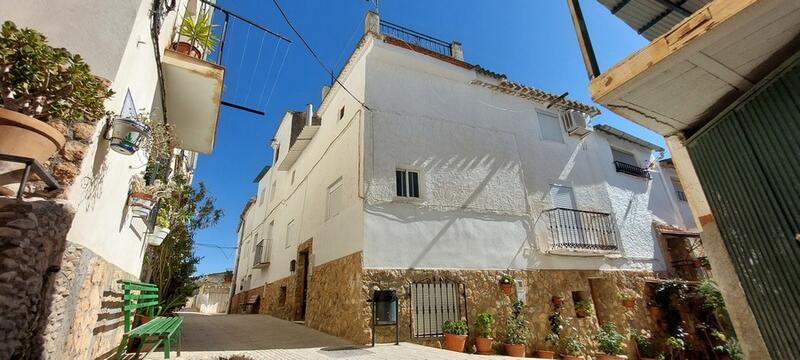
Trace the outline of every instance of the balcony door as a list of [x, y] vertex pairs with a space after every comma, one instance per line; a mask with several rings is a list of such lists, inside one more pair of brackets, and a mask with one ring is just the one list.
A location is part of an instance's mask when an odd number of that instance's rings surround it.
[[[581, 218], [577, 212], [569, 211], [557, 211], [557, 215], [555, 219], [555, 223], [558, 229], [558, 236], [553, 245], [560, 247], [571, 247], [584, 243], [584, 233], [581, 229]], [[560, 184], [552, 184], [550, 192], [553, 208], [576, 210], [576, 205], [572, 187]]]

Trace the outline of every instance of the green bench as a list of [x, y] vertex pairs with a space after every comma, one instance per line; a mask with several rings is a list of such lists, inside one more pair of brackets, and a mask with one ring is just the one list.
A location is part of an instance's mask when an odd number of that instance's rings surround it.
[[[154, 284], [143, 283], [128, 281], [121, 281], [124, 293], [123, 298], [124, 328], [125, 332], [116, 353], [115, 359], [120, 360], [125, 350], [129, 340], [136, 338], [140, 339], [136, 354], [137, 359], [145, 343], [150, 343], [154, 344], [144, 357], [148, 355], [163, 343], [164, 358], [169, 360], [172, 342], [177, 342], [177, 356], [180, 357], [181, 328], [182, 317], [154, 317], [155, 309], [158, 305], [158, 287]], [[137, 309], [144, 309], [151, 320], [141, 325], [132, 329], [133, 316]]]

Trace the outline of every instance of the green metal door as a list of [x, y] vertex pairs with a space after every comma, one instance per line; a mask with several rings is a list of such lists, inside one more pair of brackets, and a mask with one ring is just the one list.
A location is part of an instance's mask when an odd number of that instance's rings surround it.
[[[686, 142], [688, 150], [712, 211], [771, 356], [775, 359], [800, 359], [800, 234], [800, 122], [800, 62], [795, 55], [788, 63], [732, 107], [724, 112]], [[738, 334], [741, 338], [749, 336], [746, 332]]]

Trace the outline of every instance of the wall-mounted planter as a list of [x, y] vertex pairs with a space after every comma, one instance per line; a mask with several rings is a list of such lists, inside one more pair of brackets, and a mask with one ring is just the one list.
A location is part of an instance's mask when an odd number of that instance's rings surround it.
[[0, 153], [35, 159], [41, 163], [45, 163], [50, 157], [64, 145], [65, 139], [63, 135], [57, 130], [44, 122], [23, 114], [5, 109], [0, 108]]
[[135, 119], [121, 118], [116, 118], [111, 122], [110, 127], [111, 136], [108, 139], [111, 143], [110, 147], [115, 151], [121, 154], [130, 155], [138, 151], [141, 145], [150, 135], [150, 128], [145, 124]]
[[145, 218], [148, 217], [153, 208], [155, 204], [155, 200], [153, 196], [145, 193], [138, 192], [134, 192], [129, 195], [129, 206], [134, 216]]
[[505, 295], [511, 295], [513, 292], [513, 284], [509, 283], [502, 283], [501, 282], [500, 287], [502, 291]]
[[152, 233], [147, 235], [147, 241], [148, 245], [155, 246], [159, 246], [164, 240], [171, 230], [168, 228], [164, 228], [159, 226], [155, 226]]
[[636, 304], [636, 299], [623, 299], [622, 301], [622, 305], [627, 308], [634, 308]]

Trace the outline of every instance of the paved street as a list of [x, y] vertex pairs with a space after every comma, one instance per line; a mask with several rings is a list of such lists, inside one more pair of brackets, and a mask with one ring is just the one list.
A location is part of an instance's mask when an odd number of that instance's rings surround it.
[[[290, 360], [295, 359], [311, 360], [318, 359], [367, 359], [450, 360], [466, 359], [475, 360], [508, 358], [503, 356], [485, 356], [464, 354], [407, 343], [399, 345], [379, 345], [374, 348], [359, 348], [343, 350], [327, 351], [322, 348], [353, 346], [350, 342], [306, 327], [301, 325], [264, 315], [205, 315], [194, 313], [182, 313], [184, 320], [183, 350], [180, 359], [212, 359], [225, 358], [235, 355], [243, 355], [253, 360], [268, 359]], [[163, 359], [163, 353], [155, 353], [150, 356], [156, 359]], [[174, 351], [171, 358], [175, 358]]]

